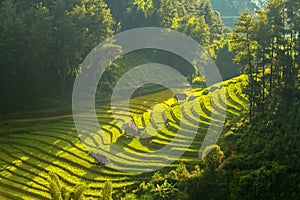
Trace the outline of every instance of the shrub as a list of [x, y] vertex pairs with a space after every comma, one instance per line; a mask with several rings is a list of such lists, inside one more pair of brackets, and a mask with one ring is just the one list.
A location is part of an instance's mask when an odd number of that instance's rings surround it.
[[215, 171], [215, 169], [221, 164], [223, 157], [224, 159], [224, 154], [223, 152], [218, 145], [213, 145], [206, 147], [206, 149], [204, 151], [204, 156], [203, 160], [206, 167], [209, 172]]
[[152, 177], [152, 181], [155, 182], [159, 182], [164, 180], [164, 178], [160, 173], [158, 170], [157, 173], [156, 171]]
[[126, 194], [125, 197], [122, 197], [121, 200], [137, 200], [137, 198], [135, 194], [129, 193], [130, 194]]
[[151, 194], [143, 194], [140, 198], [140, 200], [154, 200]]
[[107, 181], [107, 183], [106, 181], [102, 190], [101, 200], [112, 200], [112, 192], [113, 188], [112, 187], [112, 183], [111, 181]]
[[151, 192], [153, 195], [154, 199], [164, 200], [167, 199], [174, 199], [176, 197], [179, 190], [176, 187], [175, 189], [175, 184], [171, 185], [173, 184], [168, 183], [168, 182], [166, 179], [161, 185], [157, 184], [155, 188], [151, 190]]
[[68, 190], [64, 185], [63, 187], [57, 175], [54, 173], [50, 171], [49, 174], [50, 178], [49, 179], [49, 183], [50, 185], [49, 190], [51, 197], [51, 199], [60, 200], [83, 200], [84, 198], [84, 192], [87, 188], [87, 186], [81, 184], [74, 187], [72, 191]]
[[183, 181], [188, 179], [192, 176], [191, 175], [187, 169], [185, 165], [186, 164], [180, 163], [176, 169], [176, 171], [178, 178], [179, 181]]

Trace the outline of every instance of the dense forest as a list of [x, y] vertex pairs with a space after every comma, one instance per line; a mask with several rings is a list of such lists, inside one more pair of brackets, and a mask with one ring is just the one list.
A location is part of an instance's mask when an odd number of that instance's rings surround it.
[[[104, 183], [100, 199], [141, 199], [145, 200], [158, 199], [297, 199], [300, 194], [300, 124], [300, 75], [299, 71], [300, 59], [300, 2], [291, 0], [267, 0], [263, 10], [254, 11], [246, 9], [238, 18], [233, 28], [226, 27], [222, 22], [220, 13], [214, 10], [209, 0], [127, 0], [57, 0], [45, 1], [41, 0], [27, 1], [2, 0], [0, 10], [0, 89], [2, 93], [0, 100], [0, 115], [5, 118], [9, 113], [39, 110], [60, 105], [66, 106], [70, 104], [73, 84], [76, 76], [86, 55], [100, 42], [117, 33], [137, 27], [162, 27], [174, 29], [189, 36], [201, 44], [215, 61], [224, 79], [228, 80], [242, 73], [247, 80], [240, 87], [247, 98], [247, 106], [238, 105], [243, 108], [239, 115], [227, 119], [222, 135], [218, 143], [205, 150], [211, 153], [196, 163], [180, 162], [175, 169], [167, 168], [149, 175], [147, 180], [140, 181], [135, 185], [113, 193], [113, 187], [110, 181]], [[132, 52], [116, 61], [108, 68], [98, 87], [102, 92], [102, 104], [109, 98], [115, 84], [122, 74], [135, 66], [150, 62], [164, 63], [173, 67], [185, 75], [189, 81], [197, 87], [204, 88], [202, 77], [196, 77], [192, 67], [185, 61], [168, 52], [149, 50]], [[52, 199], [68, 199], [63, 197], [58, 178], [54, 173], [50, 175], [50, 191]], [[83, 192], [86, 188], [82, 186], [75, 188], [70, 199], [84, 199]], [[160, 89], [150, 87], [140, 94], [155, 92]], [[239, 93], [235, 87], [231, 93]]]
[[[25, 109], [34, 109], [40, 106], [50, 106], [56, 102], [70, 101], [70, 95], [75, 77], [85, 56], [100, 42], [116, 33], [133, 28], [148, 26], [156, 26], [175, 29], [190, 36], [204, 46], [208, 46], [213, 40], [221, 38], [223, 28], [219, 13], [212, 9], [210, 1], [206, 0], [202, 1], [197, 0], [186, 3], [182, 1], [124, 1], [120, 0], [114, 1], [93, 0], [43, 1], [21, 1], [6, 0], [1, 2], [1, 25], [0, 30], [1, 36], [1, 77], [1, 89], [3, 93], [0, 104], [2, 112], [10, 112]], [[131, 59], [132, 65], [137, 64]], [[143, 55], [135, 55], [144, 57]]]

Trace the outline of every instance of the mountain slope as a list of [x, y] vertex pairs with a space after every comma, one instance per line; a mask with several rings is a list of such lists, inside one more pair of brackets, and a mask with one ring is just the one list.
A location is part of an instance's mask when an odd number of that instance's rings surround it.
[[260, 9], [262, 9], [265, 2], [265, 0], [211, 0], [211, 3], [214, 9], [220, 12], [225, 24], [229, 26], [233, 26], [233, 23], [237, 17], [238, 16], [247, 8], [251, 10]]
[[[21, 196], [26, 199], [51, 199], [49, 191], [49, 172], [55, 172], [59, 179], [62, 186], [71, 191], [78, 183], [84, 183], [89, 186], [84, 195], [85, 199], [99, 199], [105, 181], [110, 180], [115, 192], [141, 183], [149, 179], [149, 177], [134, 173], [127, 173], [114, 170], [107, 165], [97, 166], [96, 161], [90, 154], [79, 138], [75, 128], [72, 115], [63, 114], [56, 116], [34, 117], [7, 121], [0, 124], [0, 200], [3, 195], [10, 199], [17, 199]], [[94, 146], [100, 140], [99, 135], [107, 135], [115, 145], [124, 150], [125, 154], [109, 155], [110, 164], [121, 165], [125, 163], [129, 166], [144, 169], [148, 167], [149, 163], [135, 163], [137, 155], [157, 150], [168, 144], [174, 145], [171, 150], [181, 151], [186, 138], [182, 137], [174, 138], [178, 130], [189, 132], [194, 128], [198, 128], [196, 135], [191, 134], [195, 139], [187, 151], [178, 161], [195, 164], [199, 162], [198, 152], [209, 125], [216, 126], [218, 119], [214, 119], [211, 114], [220, 115], [225, 108], [227, 112], [226, 118], [231, 120], [234, 116], [240, 116], [247, 104], [247, 97], [241, 92], [247, 81], [245, 74], [223, 82], [226, 92], [224, 96], [220, 91], [222, 87], [219, 83], [212, 86], [210, 92], [206, 89], [195, 89], [196, 99], [176, 104], [174, 99], [169, 97], [166, 91], [132, 99], [129, 106], [129, 111], [135, 124], [139, 127], [145, 127], [146, 133], [154, 137], [148, 138], [131, 137], [123, 133], [118, 123], [132, 120], [126, 115], [125, 104], [121, 103], [112, 116], [112, 109], [107, 105], [97, 106], [97, 115], [102, 128], [96, 135], [91, 135], [85, 139], [86, 144]], [[168, 154], [161, 154], [160, 157], [152, 157], [153, 161], [163, 158], [170, 158]], [[175, 168], [177, 164], [172, 164], [170, 168]], [[163, 122], [166, 116], [167, 123]], [[87, 119], [86, 123], [91, 124]], [[216, 100], [211, 102], [211, 98]]]

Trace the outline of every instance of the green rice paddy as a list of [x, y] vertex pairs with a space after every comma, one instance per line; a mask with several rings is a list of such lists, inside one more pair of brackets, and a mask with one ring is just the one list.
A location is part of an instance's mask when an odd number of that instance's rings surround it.
[[[130, 187], [150, 178], [151, 174], [128, 173], [112, 169], [104, 165], [96, 167], [95, 160], [80, 140], [71, 114], [49, 117], [43, 117], [26, 119], [10, 120], [1, 123], [0, 134], [0, 198], [29, 199], [50, 199], [49, 188], [49, 171], [55, 172], [65, 186], [72, 188], [79, 183], [84, 183], [90, 187], [85, 193], [86, 198], [95, 199], [100, 197], [103, 184], [108, 180], [112, 181], [115, 192], [126, 187]], [[223, 83], [227, 94], [220, 93], [221, 83], [211, 86], [212, 92], [207, 92], [208, 89], [196, 89], [192, 92], [197, 97], [193, 100], [176, 104], [168, 90], [149, 95], [131, 99], [129, 107], [131, 117], [139, 128], [146, 127], [145, 131], [151, 138], [128, 137], [121, 129], [121, 124], [131, 120], [124, 113], [121, 101], [113, 116], [111, 108], [107, 105], [103, 105], [96, 108], [98, 119], [103, 129], [98, 134], [104, 134], [118, 147], [124, 150], [127, 154], [119, 155], [112, 155], [108, 158], [116, 163], [124, 163], [131, 164], [139, 168], [148, 168], [148, 163], [135, 163], [135, 156], [159, 149], [166, 145], [170, 145], [179, 129], [189, 132], [194, 139], [190, 147], [178, 161], [195, 163], [199, 160], [198, 153], [209, 124], [214, 125], [218, 119], [211, 119], [211, 113], [220, 114], [226, 111], [226, 118], [237, 116], [247, 107], [247, 99], [241, 90], [246, 84], [246, 76], [242, 75]], [[176, 137], [176, 145], [172, 150], [181, 150], [180, 143], [187, 139], [183, 137]], [[98, 139], [96, 135], [92, 135], [85, 142], [95, 145]], [[160, 159], [168, 159], [167, 155], [160, 155]], [[216, 97], [212, 103], [211, 96]], [[175, 163], [168, 167], [176, 167]], [[199, 130], [195, 133], [189, 130]], [[185, 92], [190, 95], [189, 91]]]

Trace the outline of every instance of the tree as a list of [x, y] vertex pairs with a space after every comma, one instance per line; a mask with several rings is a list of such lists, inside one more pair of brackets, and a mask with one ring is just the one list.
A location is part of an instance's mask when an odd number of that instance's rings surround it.
[[106, 181], [104, 184], [104, 186], [102, 190], [102, 193], [101, 200], [112, 200], [112, 190], [113, 190], [112, 186], [112, 182], [110, 181]]
[[53, 55], [52, 65], [51, 69], [50, 74], [53, 74], [55, 82], [56, 94], [62, 99], [66, 98], [66, 93], [67, 81], [69, 77], [74, 77], [74, 76], [78, 70], [80, 61], [84, 58], [82, 58], [83, 52], [85, 47], [83, 38], [84, 36], [80, 30], [76, 29], [76, 26], [72, 18], [68, 13], [67, 6], [65, 2], [61, 0], [56, 0], [54, 4], [51, 9], [51, 12], [53, 16], [53, 32], [52, 32], [54, 44], [52, 47]]
[[164, 180], [164, 181], [161, 185], [157, 184], [155, 188], [151, 190], [151, 194], [152, 193], [154, 198], [157, 199], [161, 200], [170, 199], [174, 199], [177, 195], [175, 194], [179, 191], [178, 190], [175, 186], [175, 184], [171, 184], [166, 180]]
[[0, 50], [1, 54], [0, 65], [0, 89], [2, 92], [0, 100], [0, 109], [5, 112], [9, 112], [15, 107], [20, 108], [25, 102], [18, 102], [22, 97], [22, 91], [18, 88], [25, 84], [22, 82], [24, 77], [20, 76], [22, 71], [27, 69], [22, 68], [23, 62], [22, 58], [26, 50], [25, 33], [26, 32], [24, 20], [22, 18], [17, 12], [16, 6], [14, 5], [12, 0], [6, 0], [2, 2], [0, 9]]
[[[280, 85], [281, 77], [281, 61], [280, 57], [282, 54], [282, 50], [281, 48], [283, 44], [284, 38], [284, 30], [283, 9], [283, 5], [282, 0], [272, 0], [266, 5], [267, 10], [267, 14], [271, 28], [271, 32], [273, 37], [272, 46], [272, 52], [271, 79], [270, 90], [272, 93], [273, 86], [278, 86]], [[274, 75], [272, 74], [275, 74], [275, 79], [273, 79]], [[272, 69], [274, 65], [275, 69]]]
[[247, 66], [244, 71], [246, 73], [249, 75], [249, 86], [250, 88], [248, 92], [247, 91], [249, 97], [250, 107], [249, 112], [250, 120], [252, 119], [254, 110], [254, 79], [253, 75], [254, 71], [253, 61], [256, 55], [255, 54], [257, 48], [257, 44], [253, 39], [254, 34], [255, 22], [253, 14], [248, 9], [239, 17], [239, 21], [235, 23], [236, 27], [232, 33], [231, 42], [231, 47], [233, 51], [236, 55], [234, 59], [235, 62], [243, 66]]
[[284, 2], [284, 6], [286, 11], [285, 13], [286, 21], [286, 32], [289, 36], [290, 37], [286, 39], [287, 45], [287, 64], [284, 76], [285, 76], [286, 87], [293, 87], [294, 85], [293, 80], [294, 82], [297, 75], [296, 68], [296, 63], [294, 62], [295, 48], [296, 33], [295, 30], [296, 26], [295, 23], [297, 23], [297, 14], [299, 17], [299, 6], [297, 9], [297, 2], [296, 4], [292, 1], [289, 0]]
[[71, 95], [65, 92], [68, 89], [73, 87], [68, 85], [73, 80], [80, 68], [80, 64], [88, 52], [89, 52], [102, 41], [113, 34], [113, 28], [114, 22], [109, 9], [107, 9], [107, 5], [101, 0], [95, 0], [91, 1], [83, 0], [78, 5], [74, 5], [73, 9], [68, 9], [68, 5], [62, 0], [56, 0], [56, 2], [51, 9], [54, 18], [53, 33], [54, 43], [53, 48], [54, 56], [52, 66], [52, 73], [56, 75], [56, 79], [58, 91], [57, 92], [62, 99], [63, 99]]
[[49, 190], [51, 198], [51, 199], [58, 200], [83, 200], [84, 198], [84, 193], [86, 189], [87, 191], [87, 186], [81, 184], [74, 187], [71, 191], [64, 186], [62, 186], [62, 184], [58, 177], [55, 173], [50, 171], [49, 174], [49, 186], [50, 184]]
[[83, 200], [85, 199], [84, 194], [84, 193], [87, 188], [87, 186], [83, 185], [77, 185], [73, 190], [70, 195], [70, 199], [75, 200]]
[[[41, 108], [70, 100], [74, 79], [81, 68], [80, 64], [89, 52], [102, 41], [113, 35], [115, 31], [120, 31], [121, 25], [123, 30], [146, 26], [160, 26], [181, 31], [189, 35], [203, 45], [207, 47], [213, 34], [211, 26], [217, 18], [208, 1], [203, 2], [203, 11], [200, 10], [202, 0], [193, 0], [188, 2], [184, 0], [160, 0], [156, 1], [150, 0], [132, 0], [128, 1], [120, 0], [53, 0], [49, 1], [31, 0], [18, 1], [8, 0], [2, 0], [0, 8], [0, 48], [2, 56], [0, 62], [0, 88], [3, 92], [0, 101], [1, 113], [14, 111], [29, 110]], [[160, 59], [176, 65], [184, 65], [176, 63], [175, 56], [171, 56], [166, 59]], [[117, 77], [114, 73], [110, 73], [108, 79], [115, 79]], [[110, 80], [105, 83], [110, 84]]]
[[217, 66], [222, 76], [223, 80], [227, 80], [234, 77], [239, 75], [240, 73], [240, 65], [237, 64], [233, 62], [234, 56], [235, 56], [230, 50], [230, 46], [228, 38], [228, 35], [224, 36], [226, 37], [222, 37], [217, 40], [214, 40], [213, 43], [209, 45], [209, 49], [208, 49], [210, 56], [214, 59]]
[[103, 1], [107, 4], [111, 11], [112, 16], [113, 16], [115, 22], [114, 31], [116, 32], [120, 31], [121, 26], [126, 16], [126, 11], [129, 5], [127, 0], [105, 0]]
[[50, 177], [48, 181], [49, 181], [49, 186], [50, 184], [49, 191], [52, 199], [59, 200], [63, 200], [61, 190], [61, 186], [60, 181], [55, 173], [51, 172], [49, 172], [49, 175]]
[[22, 58], [24, 60], [22, 73], [24, 77], [24, 86], [26, 86], [22, 89], [26, 92], [23, 97], [25, 99], [25, 103], [28, 104], [34, 102], [38, 99], [44, 98], [51, 94], [53, 95], [53, 91], [47, 86], [51, 84], [51, 79], [49, 80], [47, 73], [49, 70], [52, 59], [52, 52], [50, 47], [53, 45], [53, 39], [51, 34], [52, 30], [52, 25], [53, 19], [48, 9], [40, 2], [36, 7], [29, 8], [25, 13], [27, 20], [27, 33], [26, 39], [27, 49]]
[[214, 172], [216, 169], [221, 163], [224, 157], [224, 154], [220, 147], [217, 145], [212, 145], [207, 147], [206, 148], [203, 154], [205, 155], [203, 159], [204, 164], [206, 165], [206, 170], [207, 168], [208, 172]]
[[158, 24], [162, 27], [170, 28], [172, 25], [173, 19], [176, 18], [182, 18], [185, 16], [187, 16], [187, 12], [185, 8], [183, 3], [178, 0], [167, 0], [163, 1], [161, 0], [156, 6], [157, 12], [155, 13], [156, 15], [157, 20], [158, 19], [160, 24]]
[[87, 47], [90, 50], [100, 43], [100, 42], [113, 35], [113, 28], [115, 23], [108, 7], [102, 0], [82, 0], [80, 4], [74, 7], [72, 11], [67, 14], [72, 16], [77, 29], [84, 33], [85, 41]]
[[209, 45], [210, 37], [209, 26], [207, 25], [203, 16], [197, 18], [193, 16], [191, 17], [186, 17], [179, 21], [178, 30], [188, 35], [198, 42], [202, 45], [204, 46], [208, 46]]
[[200, 15], [203, 16], [204, 16], [206, 24], [209, 26], [210, 30], [210, 42], [213, 42], [213, 40], [218, 39], [219, 39], [221, 32], [222, 34], [221, 27], [223, 26], [220, 14], [219, 12], [213, 10], [210, 0], [202, 0], [200, 6]]
[[[267, 14], [267, 12], [263, 11], [256, 11], [257, 15], [258, 15], [257, 19], [256, 30], [254, 35], [254, 39], [257, 43], [257, 51], [256, 55], [257, 65], [257, 69], [258, 69], [256, 73], [259, 74], [261, 69], [262, 75], [261, 80], [256, 80], [256, 82], [261, 82], [262, 83], [260, 89], [261, 93], [258, 93], [256, 99], [258, 99], [254, 102], [261, 107], [261, 111], [264, 112], [264, 107], [266, 96], [266, 73], [265, 75], [267, 64], [271, 64], [269, 63], [273, 61], [268, 58], [274, 56], [274, 53], [272, 53], [272, 50], [270, 52], [270, 48], [272, 49], [272, 41], [273, 41], [271, 28]], [[270, 54], [271, 52], [271, 56], [269, 56]], [[269, 75], [272, 76], [272, 74]]]

